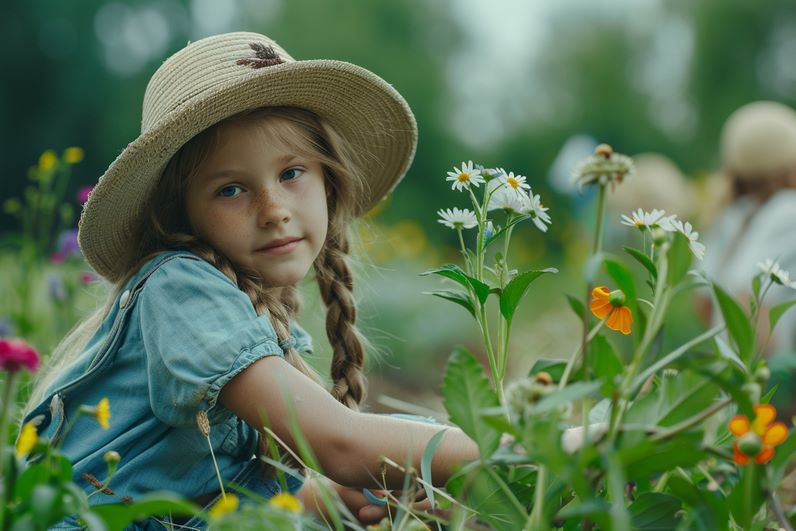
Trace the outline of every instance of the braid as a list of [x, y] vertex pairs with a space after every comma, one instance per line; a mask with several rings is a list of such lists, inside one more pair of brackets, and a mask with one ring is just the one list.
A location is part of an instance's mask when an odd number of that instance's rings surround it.
[[195, 253], [220, 271], [239, 287], [250, 299], [258, 315], [268, 314], [276, 332], [277, 338], [284, 351], [286, 360], [317, 383], [321, 383], [319, 376], [303, 359], [294, 348], [291, 341], [290, 323], [297, 313], [299, 304], [296, 288], [292, 286], [272, 290], [263, 289], [256, 277], [237, 271], [230, 260], [210, 247], [200, 244], [192, 249]]
[[353, 279], [346, 260], [349, 249], [348, 239], [344, 233], [334, 237], [330, 234], [315, 264], [317, 280], [322, 298], [327, 308], [326, 331], [333, 352], [331, 363], [331, 375], [333, 382], [332, 394], [336, 399], [352, 409], [357, 409], [364, 397], [365, 386], [362, 371], [364, 363], [364, 349], [355, 327], [356, 311], [353, 296]]

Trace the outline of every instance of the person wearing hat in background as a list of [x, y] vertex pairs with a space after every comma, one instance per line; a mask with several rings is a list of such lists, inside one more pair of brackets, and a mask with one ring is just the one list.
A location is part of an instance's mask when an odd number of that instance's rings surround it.
[[[796, 274], [796, 129], [796, 111], [780, 102], [758, 101], [740, 107], [726, 120], [721, 133], [721, 160], [724, 185], [711, 187], [727, 197], [728, 204], [720, 213], [706, 236], [705, 244], [708, 249], [703, 265], [707, 275], [730, 293], [742, 300], [748, 300], [752, 295], [751, 278], [762, 271], [761, 266], [767, 259], [777, 262], [783, 271]], [[764, 346], [772, 376], [771, 383], [781, 385], [772, 400], [784, 411], [796, 413], [791, 398], [795, 395], [791, 374], [796, 367], [796, 310], [789, 310], [783, 315], [769, 338], [767, 316], [768, 309], [796, 297], [796, 292], [792, 287], [774, 284], [766, 295], [758, 329], [759, 344]], [[701, 303], [702, 314], [707, 321], [715, 319], [718, 309], [705, 297]]]
[[[152, 76], [144, 96], [141, 134], [119, 154], [95, 187], [81, 215], [78, 238], [88, 263], [109, 283], [107, 303], [62, 340], [33, 388], [24, 421], [62, 448], [73, 464], [75, 481], [92, 494], [91, 503], [110, 503], [156, 490], [175, 491], [209, 509], [233, 496], [218, 483], [242, 485], [240, 503], [247, 503], [246, 491], [268, 499], [286, 488], [259, 457], [266, 454], [264, 422], [296, 456], [300, 453], [293, 429], [294, 420], [332, 485], [361, 522], [376, 522], [387, 513], [382, 500], [363, 488], [402, 488], [404, 472], [384, 465], [384, 457], [419, 469], [424, 450], [433, 436], [444, 430], [431, 465], [435, 484], [444, 484], [460, 462], [478, 458], [478, 446], [458, 428], [357, 411], [365, 393], [362, 374], [365, 350], [358, 336], [352, 277], [348, 265], [350, 223], [386, 196], [403, 177], [413, 158], [417, 137], [416, 122], [405, 100], [387, 82], [359, 66], [332, 60], [295, 60], [267, 36], [241, 32], [213, 36], [191, 43], [166, 60]], [[325, 307], [327, 335], [333, 351], [330, 390], [302, 357], [311, 352], [311, 340], [295, 321], [298, 305], [295, 286], [313, 268]], [[88, 475], [105, 478], [107, 467], [103, 457], [110, 450], [122, 455], [107, 493], [80, 479]], [[151, 518], [128, 529], [158, 529], [174, 525], [204, 528], [204, 512], [185, 521]], [[287, 476], [286, 487], [313, 508], [318, 502], [312, 485], [302, 487], [302, 473]], [[104, 406], [103, 425], [78, 413], [83, 404]], [[58, 524], [57, 529], [78, 529], [80, 524], [74, 516]]]

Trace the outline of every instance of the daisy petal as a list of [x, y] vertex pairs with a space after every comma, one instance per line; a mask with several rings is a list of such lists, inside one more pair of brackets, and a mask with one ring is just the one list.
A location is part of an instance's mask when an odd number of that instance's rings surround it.
[[766, 445], [775, 446], [782, 443], [788, 437], [788, 430], [784, 423], [780, 422], [776, 422], [770, 426], [763, 436], [763, 443]]

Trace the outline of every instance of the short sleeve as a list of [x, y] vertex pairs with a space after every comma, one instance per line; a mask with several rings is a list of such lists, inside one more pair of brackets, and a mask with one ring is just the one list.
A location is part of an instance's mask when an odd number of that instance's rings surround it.
[[313, 350], [312, 336], [295, 322], [291, 322], [291, 333], [294, 343], [293, 347], [301, 354], [312, 354]]
[[151, 274], [144, 284], [137, 301], [142, 339], [147, 357], [147, 371], [151, 406], [156, 417], [171, 426], [187, 426], [194, 423], [196, 413], [201, 409], [209, 410], [215, 407], [220, 390], [236, 375], [257, 360], [270, 355], [283, 355], [273, 326], [266, 315], [258, 316], [249, 298], [218, 270], [207, 262], [186, 257], [167, 261]]

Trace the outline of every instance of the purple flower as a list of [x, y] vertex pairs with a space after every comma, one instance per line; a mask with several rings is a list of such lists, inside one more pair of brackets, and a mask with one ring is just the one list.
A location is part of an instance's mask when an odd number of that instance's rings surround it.
[[82, 254], [78, 242], [78, 229], [69, 229], [64, 231], [59, 235], [57, 243], [57, 254], [60, 254], [63, 259], [67, 259], [71, 257], [80, 257]]
[[21, 339], [12, 338], [0, 340], [0, 369], [10, 372], [17, 372], [22, 368], [26, 368], [29, 372], [33, 372], [38, 368], [39, 362], [39, 356], [35, 349]]
[[79, 188], [77, 195], [77, 200], [81, 205], [85, 204], [88, 200], [93, 190], [93, 186], [84, 186]]
[[0, 338], [10, 335], [12, 330], [12, 323], [10, 318], [6, 316], [0, 316]]

